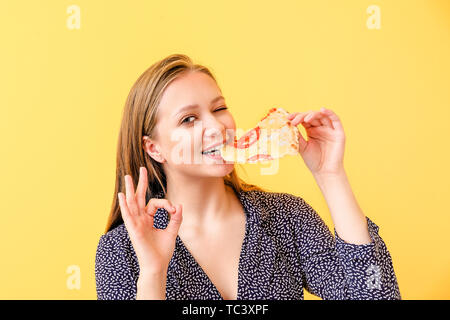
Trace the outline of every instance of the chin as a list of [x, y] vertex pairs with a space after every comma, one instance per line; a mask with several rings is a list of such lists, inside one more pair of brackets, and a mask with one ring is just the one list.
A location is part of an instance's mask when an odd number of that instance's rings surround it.
[[212, 163], [214, 164], [205, 164], [203, 165], [204, 171], [208, 176], [223, 177], [231, 173], [234, 169], [234, 164], [216, 164]]

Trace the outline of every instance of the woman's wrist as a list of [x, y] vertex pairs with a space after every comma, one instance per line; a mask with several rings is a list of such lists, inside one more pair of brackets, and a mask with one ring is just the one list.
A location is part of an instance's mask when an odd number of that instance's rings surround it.
[[344, 170], [338, 173], [326, 175], [316, 175], [315, 178], [327, 203], [337, 233], [341, 239], [348, 243], [359, 244], [368, 244], [372, 242], [368, 229], [367, 220], [358, 203], [354, 194], [347, 175]]
[[150, 300], [165, 300], [166, 283], [167, 277], [167, 272], [157, 272], [145, 271], [140, 273], [137, 283], [137, 294], [136, 299], [139, 300], [143, 299]]

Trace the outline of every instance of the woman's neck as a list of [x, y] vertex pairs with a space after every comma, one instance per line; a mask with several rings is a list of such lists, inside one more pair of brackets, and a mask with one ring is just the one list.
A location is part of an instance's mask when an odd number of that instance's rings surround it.
[[182, 204], [183, 226], [201, 228], [206, 227], [212, 223], [216, 223], [222, 221], [228, 217], [232, 199], [235, 195], [231, 188], [225, 184], [223, 177], [212, 178], [208, 178], [182, 183], [178, 180], [175, 182], [167, 180], [167, 193], [166, 198], [173, 204]]

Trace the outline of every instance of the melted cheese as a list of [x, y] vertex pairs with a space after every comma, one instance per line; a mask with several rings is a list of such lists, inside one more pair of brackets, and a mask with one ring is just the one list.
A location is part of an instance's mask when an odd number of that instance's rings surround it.
[[298, 153], [298, 140], [300, 134], [297, 127], [292, 125], [287, 118], [288, 112], [281, 108], [272, 108], [266, 116], [260, 121], [256, 127], [248, 131], [237, 141], [237, 145], [242, 147], [235, 148], [233, 145], [225, 145], [220, 150], [222, 157], [227, 161], [231, 161], [239, 163], [263, 161], [267, 161], [283, 157], [286, 155], [294, 155]]

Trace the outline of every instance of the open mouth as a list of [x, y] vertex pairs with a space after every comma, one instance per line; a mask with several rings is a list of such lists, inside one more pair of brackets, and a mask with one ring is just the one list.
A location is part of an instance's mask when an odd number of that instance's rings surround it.
[[219, 150], [221, 146], [217, 146], [212, 149], [205, 151], [202, 152], [202, 154], [207, 155], [220, 155], [220, 151]]
[[221, 144], [211, 148], [207, 150], [202, 151], [202, 154], [207, 155], [221, 155], [220, 151], [225, 145], [229, 144], [232, 140], [232, 139], [230, 136], [225, 142]]

